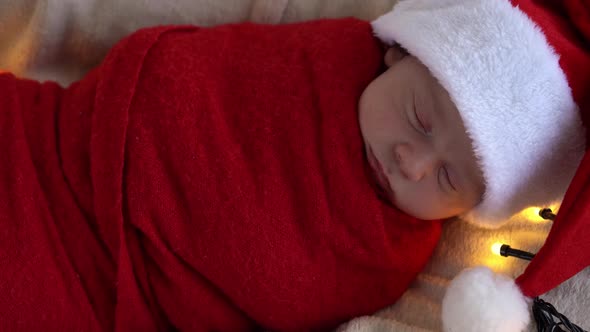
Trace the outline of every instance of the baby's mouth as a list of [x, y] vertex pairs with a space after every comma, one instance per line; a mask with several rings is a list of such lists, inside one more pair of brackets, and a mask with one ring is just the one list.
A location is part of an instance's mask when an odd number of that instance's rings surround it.
[[373, 171], [373, 175], [376, 181], [377, 186], [379, 190], [379, 194], [383, 196], [387, 201], [391, 202], [393, 199], [393, 193], [388, 179], [384, 172], [383, 168], [381, 164], [374, 154], [371, 148], [367, 145], [367, 157], [370, 165]]

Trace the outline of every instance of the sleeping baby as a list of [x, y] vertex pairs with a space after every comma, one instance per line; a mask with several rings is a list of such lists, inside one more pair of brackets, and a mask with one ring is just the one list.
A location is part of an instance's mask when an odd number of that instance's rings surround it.
[[0, 223], [1, 295], [0, 329], [10, 331], [168, 331], [328, 330], [355, 316], [369, 314], [397, 301], [426, 263], [440, 238], [441, 220], [455, 216], [492, 228], [530, 204], [559, 203], [584, 151], [584, 132], [568, 82], [550, 43], [531, 20], [507, 1], [435, 1], [407, 0], [371, 24], [357, 19], [335, 19], [274, 26], [245, 23], [209, 28], [166, 26], [141, 30], [117, 43], [100, 66], [66, 89], [52, 82], [40, 83], [0, 73], [1, 101]]

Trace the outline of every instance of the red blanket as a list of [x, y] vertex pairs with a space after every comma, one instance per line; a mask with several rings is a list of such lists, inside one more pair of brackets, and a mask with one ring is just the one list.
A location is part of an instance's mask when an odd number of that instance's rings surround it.
[[52, 83], [41, 84], [0, 73], [0, 289], [0, 331], [76, 331], [249, 330], [262, 327], [274, 330], [330, 329], [351, 317], [370, 313], [395, 301], [426, 263], [440, 235], [440, 223], [414, 220], [379, 200], [371, 186], [357, 120], [357, 101], [365, 86], [379, 73], [383, 54], [367, 23], [350, 19], [271, 27], [249, 24], [203, 29], [192, 27], [162, 27], [143, 30], [118, 43], [101, 66], [65, 90]]

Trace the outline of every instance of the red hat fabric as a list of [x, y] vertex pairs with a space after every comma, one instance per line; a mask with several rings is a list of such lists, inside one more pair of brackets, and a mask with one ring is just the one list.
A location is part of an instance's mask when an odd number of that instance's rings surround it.
[[547, 239], [543, 246], [521, 276], [517, 278], [516, 282], [526, 296], [533, 297], [541, 295], [554, 288], [573, 276], [586, 267], [590, 265], [590, 153], [587, 153], [581, 166], [574, 179]]
[[531, 206], [558, 206], [583, 156], [585, 132], [576, 102], [586, 103], [581, 99], [583, 87], [587, 85], [585, 69], [580, 67], [587, 59], [577, 43], [577, 34], [568, 29], [564, 21], [551, 15], [557, 3], [522, 1], [512, 4], [507, 0], [403, 0], [391, 11], [372, 23], [376, 35], [388, 44], [399, 44], [424, 63], [447, 91], [458, 109], [471, 140], [485, 180], [486, 188], [481, 203], [461, 217], [478, 225], [491, 228], [498, 227], [520, 211]]
[[[443, 323], [445, 331], [521, 331], [528, 325], [530, 318], [528, 311], [521, 310], [528, 307], [529, 302], [526, 297], [532, 298], [543, 294], [556, 287], [590, 265], [590, 153], [587, 152], [580, 165], [569, 187], [551, 230], [543, 246], [528, 266], [524, 273], [515, 280], [505, 276], [495, 275], [488, 269], [476, 268], [463, 271], [450, 285], [443, 303]], [[560, 0], [538, 1], [514, 1], [514, 5], [529, 16], [540, 28], [553, 48], [561, 55], [559, 63], [568, 80], [573, 96], [581, 111], [581, 117], [585, 124], [589, 124], [590, 114], [590, 2], [583, 0]], [[561, 151], [547, 151], [558, 155]]]
[[[550, 233], [544, 245], [522, 275], [516, 281], [525, 295], [532, 297], [543, 294], [571, 277], [584, 268], [590, 265], [590, 156], [587, 152], [585, 157], [576, 174], [569, 188]], [[530, 1], [524, 1], [520, 8], [531, 15], [545, 31], [548, 41], [563, 51], [560, 63], [570, 82], [572, 92], [582, 111], [581, 113], [585, 123], [589, 123], [590, 111], [590, 1], [578, 0], [557, 1], [553, 0], [547, 2], [546, 6], [541, 6]]]

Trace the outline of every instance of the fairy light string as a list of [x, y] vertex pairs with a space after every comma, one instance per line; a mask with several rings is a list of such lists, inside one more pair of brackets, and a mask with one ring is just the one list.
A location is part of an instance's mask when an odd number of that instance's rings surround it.
[[[537, 327], [537, 332], [587, 332], [572, 322], [564, 315], [558, 312], [554, 306], [536, 296], [533, 301], [532, 311]], [[513, 257], [524, 260], [531, 261], [535, 256], [535, 254], [522, 250], [513, 248], [509, 245], [501, 242], [495, 242], [491, 248], [493, 253], [499, 256], [508, 257]], [[550, 208], [544, 208], [538, 210], [538, 215], [545, 220], [555, 221], [556, 215]]]

